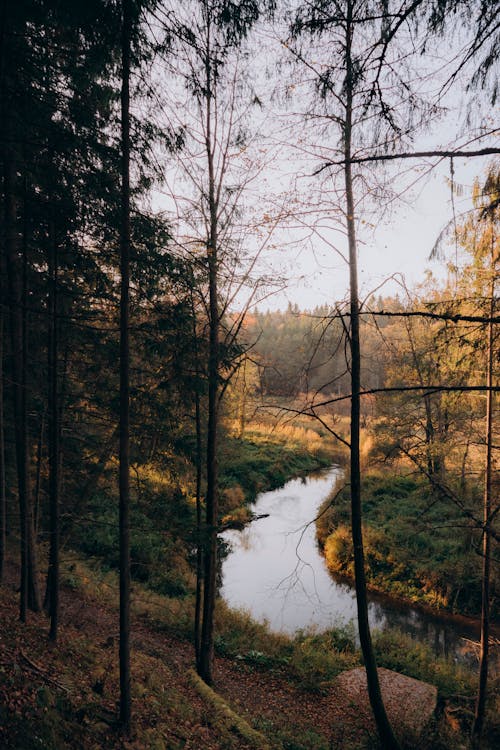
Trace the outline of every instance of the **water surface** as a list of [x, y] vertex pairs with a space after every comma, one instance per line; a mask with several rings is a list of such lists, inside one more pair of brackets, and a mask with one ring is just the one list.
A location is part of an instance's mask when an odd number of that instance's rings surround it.
[[[335, 581], [328, 572], [323, 558], [318, 549], [314, 519], [336, 480], [340, 469], [332, 468], [307, 477], [291, 480], [280, 489], [260, 494], [253, 507], [254, 513], [270, 515], [252, 523], [242, 532], [231, 531], [224, 534], [224, 539], [230, 543], [232, 550], [223, 564], [223, 578], [222, 595], [231, 607], [247, 609], [256, 620], [268, 622], [272, 630], [292, 633], [300, 629], [315, 628], [319, 631], [341, 625], [348, 625], [356, 630], [356, 603], [354, 589], [349, 583]], [[373, 630], [395, 627], [430, 645], [436, 653], [476, 663], [475, 649], [470, 643], [478, 638], [475, 626], [456, 622], [445, 616], [433, 615], [385, 596], [369, 595], [369, 621]]]

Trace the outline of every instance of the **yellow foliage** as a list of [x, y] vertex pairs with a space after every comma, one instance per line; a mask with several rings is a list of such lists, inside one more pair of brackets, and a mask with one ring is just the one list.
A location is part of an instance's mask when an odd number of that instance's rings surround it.
[[224, 509], [228, 512], [237, 509], [245, 503], [245, 495], [240, 485], [234, 485], [231, 487], [223, 490], [222, 495], [222, 504]]

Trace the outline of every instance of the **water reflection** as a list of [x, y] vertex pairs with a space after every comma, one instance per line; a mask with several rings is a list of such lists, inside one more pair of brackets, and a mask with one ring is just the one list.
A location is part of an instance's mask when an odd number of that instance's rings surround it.
[[[231, 606], [248, 610], [255, 619], [268, 622], [272, 629], [292, 633], [299, 629], [314, 628], [321, 630], [354, 622], [356, 628], [356, 604], [354, 590], [349, 583], [332, 580], [317, 547], [314, 519], [320, 504], [328, 494], [338, 475], [338, 469], [331, 469], [313, 476], [292, 480], [278, 490], [261, 494], [253, 507], [254, 513], [270, 515], [253, 523], [242, 532], [230, 531], [223, 535], [233, 550], [223, 563], [223, 578], [222, 595]], [[475, 649], [470, 642], [477, 639], [477, 633], [463, 625], [393, 601], [384, 596], [369, 594], [369, 621], [373, 630], [396, 628], [431, 646], [436, 654], [476, 663]]]

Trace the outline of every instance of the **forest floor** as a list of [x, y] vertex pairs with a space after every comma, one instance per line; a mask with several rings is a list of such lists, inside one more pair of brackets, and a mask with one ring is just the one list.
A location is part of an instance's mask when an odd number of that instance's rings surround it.
[[[234, 717], [200, 692], [192, 678], [193, 650], [190, 643], [174, 636], [142, 617], [135, 617], [132, 628], [133, 730], [128, 738], [121, 734], [116, 722], [119, 688], [118, 665], [118, 621], [115, 603], [107, 604], [83, 591], [65, 586], [61, 593], [61, 623], [58, 645], [50, 645], [47, 640], [48, 622], [44, 613], [29, 613], [27, 624], [20, 624], [18, 617], [17, 573], [13, 564], [8, 564], [5, 585], [0, 586], [0, 747], [11, 750], [108, 749], [141, 750], [214, 749], [279, 748], [285, 750], [325, 750], [376, 747], [374, 728], [369, 711], [361, 711], [334, 682], [320, 693], [308, 691], [277, 671], [260, 671], [236, 659], [216, 658], [214, 666], [214, 690], [232, 710], [265, 738], [262, 743], [247, 735]], [[419, 747], [428, 748], [461, 747], [458, 734], [449, 746], [428, 736]]]

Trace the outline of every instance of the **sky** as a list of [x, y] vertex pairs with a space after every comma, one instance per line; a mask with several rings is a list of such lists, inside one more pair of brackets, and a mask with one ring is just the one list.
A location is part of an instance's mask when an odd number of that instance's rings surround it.
[[[405, 180], [413, 186], [395, 201], [388, 213], [372, 219], [373, 227], [359, 235], [358, 262], [360, 297], [364, 299], [372, 294], [405, 297], [405, 288], [413, 289], [424, 280], [428, 270], [437, 280], [446, 278], [447, 268], [446, 258], [430, 259], [431, 252], [442, 230], [472, 206], [471, 196], [474, 180], [484, 175], [491, 160], [485, 157], [454, 159], [454, 182], [463, 188], [463, 194], [451, 196], [449, 159], [434, 159], [409, 170]], [[284, 232], [278, 230], [263, 255], [262, 270], [273, 278], [284, 277], [284, 288], [268, 295], [257, 305], [260, 310], [286, 309], [289, 303], [296, 304], [302, 310], [310, 310], [319, 305], [332, 305], [346, 298], [348, 291], [348, 266], [331, 247], [317, 236], [310, 236], [309, 230], [296, 228]], [[266, 189], [262, 187], [259, 211], [266, 212]], [[244, 291], [237, 299], [236, 307], [245, 306], [248, 292]], [[338, 243], [338, 236], [333, 232], [323, 232], [327, 241]], [[455, 249], [448, 246], [448, 258], [453, 262]], [[164, 207], [168, 205], [163, 194], [160, 204]]]
[[[248, 230], [242, 244], [251, 254], [263, 243], [265, 247], [255, 271], [276, 281], [276, 291], [262, 296], [256, 305], [262, 310], [285, 309], [291, 302], [304, 311], [320, 305], [332, 305], [346, 298], [348, 291], [348, 267], [345, 259], [346, 241], [329, 215], [328, 195], [320, 195], [322, 188], [314, 185], [311, 174], [328, 152], [328, 139], [312, 126], [308, 132], [298, 110], [307, 111], [307, 98], [293, 93], [291, 104], [284, 103], [276, 89], [287, 87], [285, 73], [281, 82], [277, 62], [280, 34], [265, 28], [258, 47], [257, 65], [251, 67], [255, 72], [255, 89], [263, 106], [255, 107], [249, 123], [249, 131], [263, 132], [262, 140], [256, 139], [248, 153], [248, 172], [257, 166], [258, 178], [249, 181], [248, 195], [253, 214], [254, 234]], [[471, 208], [471, 192], [474, 179], [485, 174], [489, 159], [480, 157], [453, 160], [455, 184], [463, 186], [463, 195], [453, 195], [450, 186], [450, 159], [391, 162], [392, 176], [388, 185], [396, 193], [388, 206], [386, 197], [378, 204], [371, 203], [370, 213], [358, 212], [358, 269], [361, 300], [373, 294], [401, 296], [424, 280], [428, 270], [439, 280], [446, 277], [446, 259], [430, 260], [429, 256], [441, 232], [454, 217], [459, 221], [461, 213]], [[497, 113], [487, 108], [475, 112], [476, 124], [466, 127], [463, 95], [468, 79], [464, 68], [461, 81], [441, 104], [447, 108], [447, 115], [411, 145], [413, 150], [450, 148], [454, 142], [471, 149], [499, 143], [497, 136], [474, 140], [481, 132], [494, 130]], [[201, 185], [206, 168], [203, 161], [203, 128], [195, 117], [191, 121], [195, 133], [190, 157], [182, 156], [184, 163], [172, 168], [167, 176], [166, 186], [156, 205], [180, 215], [183, 204], [192, 208], [197, 203], [188, 194], [183, 198], [180, 172], [195, 174]], [[172, 91], [169, 121], [175, 125], [185, 124], [186, 113], [182, 100], [186, 101], [186, 90], [177, 85]], [[262, 240], [273, 223], [272, 217], [289, 208], [295, 201], [304, 218], [298, 221], [289, 219], [287, 228], [275, 228], [268, 242]], [[245, 308], [249, 292], [245, 287], [236, 297], [233, 307]], [[319, 195], [319, 212], [309, 212], [309, 196]], [[288, 105], [295, 116], [295, 125], [289, 129]], [[193, 240], [192, 226], [186, 225], [186, 236]], [[440, 82], [430, 77], [431, 85], [438, 91]], [[418, 70], [414, 75], [416, 86], [420, 85], [420, 74]], [[227, 123], [227, 117], [218, 123], [223, 132]], [[435, 51], [432, 65], [442, 62]], [[267, 44], [269, 51], [269, 65], [265, 62]], [[266, 70], [273, 70], [272, 78], [266, 78]], [[240, 179], [242, 165], [234, 172]], [[197, 171], [192, 170], [197, 158]], [[453, 261], [453, 248], [448, 249]]]
[[[358, 265], [361, 298], [376, 294], [405, 296], [405, 286], [411, 289], [423, 281], [428, 269], [438, 280], [446, 277], [446, 259], [431, 260], [429, 257], [436, 241], [444, 227], [453, 220], [454, 213], [451, 199], [449, 159], [446, 159], [419, 181], [405, 199], [395, 205], [389, 216], [385, 217], [360, 243]], [[286, 289], [266, 299], [261, 308], [274, 310], [286, 308], [289, 302], [298, 304], [300, 309], [311, 309], [320, 304], [332, 304], [346, 297], [348, 286], [348, 268], [329, 247], [318, 242], [314, 252], [310, 247], [283, 249], [281, 257], [291, 278]], [[454, 160], [454, 181], [464, 187], [464, 196], [454, 196], [455, 215], [459, 221], [460, 214], [471, 207], [471, 192], [474, 179], [486, 171], [488, 160], [482, 157]], [[454, 248], [448, 247], [449, 258], [453, 262]]]
[[[449, 246], [444, 258], [432, 261], [429, 257], [442, 230], [472, 208], [471, 192], [475, 179], [482, 179], [492, 158], [453, 159], [453, 182], [463, 190], [451, 196], [449, 159], [426, 159], [391, 162], [387, 167], [389, 193], [394, 190], [392, 201], [383, 196], [379, 204], [372, 203], [364, 215], [362, 207], [358, 212], [358, 273], [361, 300], [373, 294], [405, 296], [407, 287], [411, 289], [423, 281], [428, 270], [439, 280], [447, 276], [447, 258], [454, 261], [455, 249]], [[279, 237], [276, 258], [271, 261], [271, 275], [279, 276], [281, 271], [288, 280], [286, 289], [266, 298], [260, 307], [264, 309], [285, 309], [290, 301], [304, 310], [323, 304], [333, 304], [346, 298], [348, 291], [348, 266], [345, 260], [347, 242], [337, 231], [323, 231], [324, 241], [316, 234], [297, 228], [292, 232]], [[452, 87], [439, 99], [439, 113], [427, 128], [417, 133], [411, 146], [403, 149], [409, 151], [461, 148], [470, 150], [499, 145], [499, 110], [490, 106], [487, 93], [478, 95], [469, 108], [471, 97], [465, 95], [474, 66], [463, 66]], [[313, 120], [310, 132], [300, 115], [288, 145], [283, 137], [284, 155], [278, 157], [278, 171], [310, 175], [330, 152], [329, 139], [338, 137], [334, 132], [321, 131], [321, 119]], [[464, 38], [448, 35], [441, 49], [430, 50], [428, 56], [411, 59], [412, 87], [426, 97], [428, 91], [438, 91], [461, 57]], [[306, 80], [304, 87], [294, 84], [289, 112], [308, 112], [311, 85]], [[317, 70], [321, 70], [322, 55], [329, 54], [331, 39], [324, 49], [320, 46], [304, 51]], [[269, 36], [271, 67], [277, 33]], [[279, 119], [282, 114], [277, 103], [273, 116]], [[299, 154], [303, 142], [304, 162]], [[328, 196], [322, 208], [328, 210]], [[334, 247], [345, 256], [342, 260]], [[270, 109], [275, 104], [270, 95]], [[311, 216], [311, 222], [317, 221], [317, 216]]]

